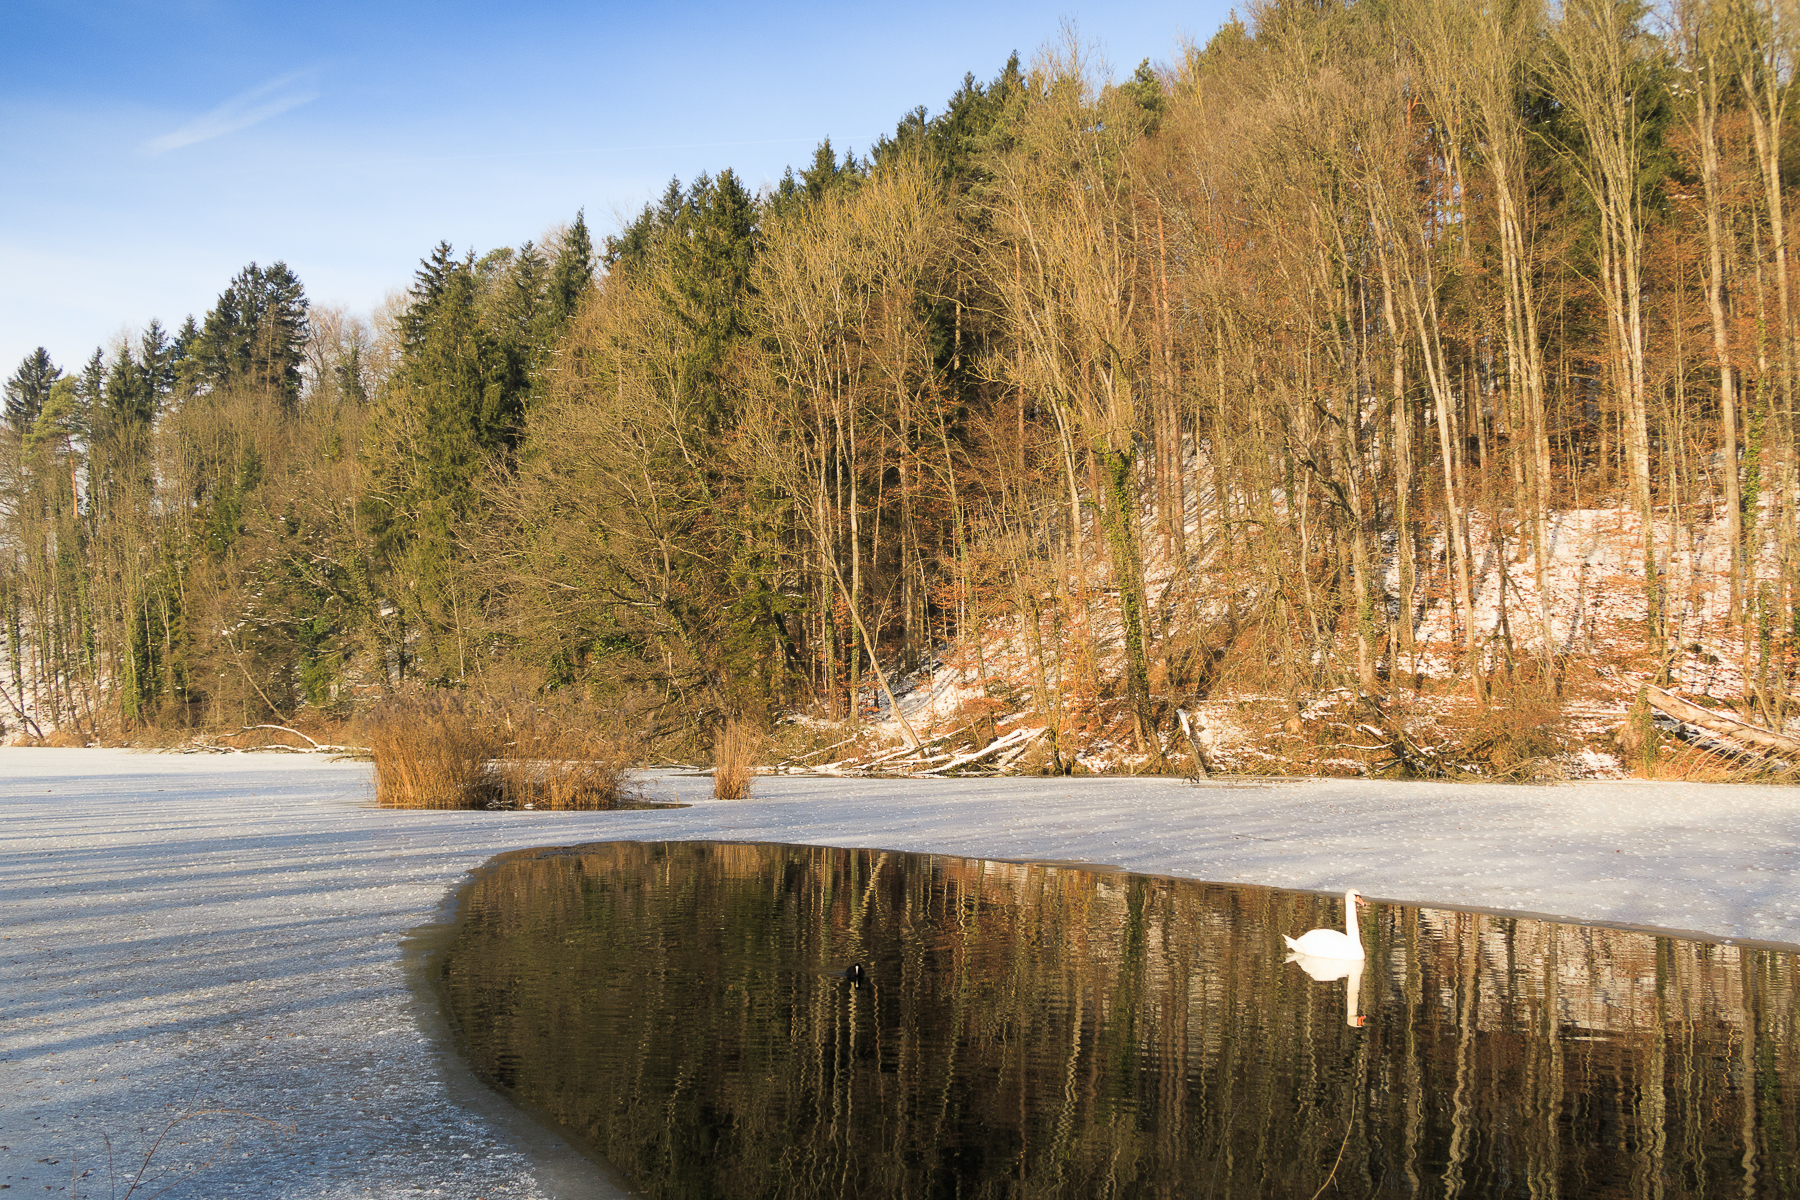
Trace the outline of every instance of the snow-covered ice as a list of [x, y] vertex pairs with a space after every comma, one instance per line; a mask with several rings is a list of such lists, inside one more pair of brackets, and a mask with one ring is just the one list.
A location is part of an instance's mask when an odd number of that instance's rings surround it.
[[504, 849], [619, 839], [767, 840], [1091, 863], [1165, 875], [1331, 891], [1357, 885], [1370, 899], [1509, 910], [1787, 944], [1800, 943], [1800, 788], [1619, 782], [1532, 787], [1325, 780], [1187, 784], [1170, 778], [851, 780], [803, 776], [761, 777], [750, 801], [713, 802], [708, 778], [666, 772], [645, 778], [649, 796], [691, 802], [689, 809], [586, 814], [393, 812], [372, 808], [368, 767], [307, 757], [146, 755], [117, 750], [0, 749], [0, 933], [6, 966], [0, 1013], [0, 1185], [34, 1194], [111, 1195], [104, 1139], [110, 1138], [120, 1195], [152, 1137], [185, 1110], [232, 1109], [175, 1125], [150, 1165], [153, 1173], [212, 1163], [174, 1196], [396, 1196], [523, 1197], [608, 1194], [590, 1167], [473, 1083], [447, 1050], [432, 998], [412, 988], [422, 958], [407, 932], [446, 919], [446, 902], [469, 870]]

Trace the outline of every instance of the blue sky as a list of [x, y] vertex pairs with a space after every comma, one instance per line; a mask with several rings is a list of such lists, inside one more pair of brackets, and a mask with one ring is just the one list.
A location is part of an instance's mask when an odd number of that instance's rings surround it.
[[286, 260], [314, 300], [364, 313], [410, 278], [418, 259], [441, 239], [483, 250], [536, 237], [584, 207], [598, 237], [659, 193], [669, 179], [731, 166], [753, 187], [774, 182], [787, 164], [804, 165], [820, 138], [861, 151], [920, 103], [937, 112], [968, 70], [990, 79], [1015, 48], [1027, 60], [1070, 19], [1122, 76], [1143, 59], [1171, 62], [1183, 36], [1203, 43], [1228, 15], [1226, 2], [1043, 5], [930, 0], [882, 6], [695, 4], [258, 4], [200, 0], [5, 0], [0, 20], [0, 375], [41, 343], [65, 369], [155, 316], [173, 328], [190, 312], [199, 319], [240, 266]]

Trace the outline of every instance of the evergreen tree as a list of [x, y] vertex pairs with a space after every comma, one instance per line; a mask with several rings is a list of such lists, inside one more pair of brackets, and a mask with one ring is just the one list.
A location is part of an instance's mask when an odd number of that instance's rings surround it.
[[171, 347], [173, 374], [170, 390], [176, 399], [185, 401], [198, 393], [204, 382], [202, 363], [198, 356], [201, 334], [193, 316], [189, 314], [176, 334]]
[[366, 454], [371, 480], [363, 505], [409, 619], [422, 625], [427, 637], [416, 649], [427, 671], [442, 679], [460, 679], [466, 666], [464, 632], [467, 615], [461, 537], [477, 510], [476, 483], [495, 461], [504, 461], [520, 434], [529, 382], [528, 347], [501, 318], [520, 256], [510, 253], [458, 259], [448, 242], [441, 242], [421, 264], [400, 325], [403, 341], [401, 361], [380, 397]]
[[548, 300], [549, 319], [558, 332], [565, 327], [593, 286], [595, 261], [592, 240], [585, 222], [584, 211], [578, 211], [574, 222], [563, 236], [550, 276]]
[[549, 295], [551, 267], [542, 250], [529, 240], [517, 249], [503, 248], [491, 252], [475, 263], [479, 318], [495, 341], [518, 355], [529, 370], [545, 352], [553, 330]]
[[733, 348], [750, 334], [745, 309], [751, 290], [749, 274], [756, 246], [758, 213], [755, 200], [728, 168], [715, 179], [705, 175], [697, 179], [664, 240], [669, 258], [668, 290], [663, 299], [677, 313], [687, 335], [679, 376], [684, 394], [679, 399], [695, 424], [710, 434], [718, 434], [731, 424], [729, 390], [723, 374]]
[[369, 394], [365, 379], [366, 375], [362, 343], [359, 339], [350, 341], [343, 355], [333, 366], [334, 379], [340, 396], [359, 406], [367, 402]]
[[61, 377], [55, 382], [30, 428], [24, 432], [23, 446], [28, 456], [34, 454], [38, 447], [46, 443], [60, 443], [67, 448], [81, 428], [79, 399], [76, 394], [78, 381], [69, 377]]
[[673, 227], [686, 202], [686, 196], [678, 178], [672, 177], [657, 205], [647, 204], [639, 216], [625, 226], [617, 236], [608, 236], [602, 260], [608, 270], [629, 269], [642, 265], [664, 234]]
[[801, 172], [801, 180], [808, 199], [819, 199], [831, 191], [854, 186], [863, 176], [852, 152], [846, 151], [841, 163], [837, 161], [830, 139], [826, 137], [816, 149], [812, 165]]
[[992, 81], [984, 86], [968, 73], [940, 115], [928, 119], [923, 105], [899, 122], [894, 135], [877, 141], [871, 157], [878, 164], [899, 150], [922, 152], [938, 163], [944, 178], [959, 195], [984, 174], [981, 157], [1002, 148], [996, 141], [1006, 109], [1023, 95], [1024, 83], [1018, 55], [1014, 53]]
[[852, 153], [846, 152], [840, 164], [830, 141], [826, 137], [815, 150], [812, 163], [796, 176], [791, 168], [786, 171], [767, 202], [773, 214], [785, 214], [798, 205], [814, 202], [838, 190], [855, 187], [866, 176], [866, 168], [857, 161]]
[[236, 276], [206, 318], [194, 352], [199, 361], [201, 375], [211, 387], [245, 386], [264, 389], [289, 409], [298, 403], [301, 381], [300, 368], [308, 332], [308, 303], [300, 281], [284, 263], [278, 262], [264, 270], [252, 262]]
[[151, 373], [134, 356], [129, 345], [123, 345], [113, 359], [107, 373], [100, 406], [95, 411], [101, 425], [112, 431], [135, 430], [149, 426], [157, 414], [157, 398]]
[[174, 391], [178, 375], [178, 364], [181, 351], [178, 341], [172, 341], [158, 319], [153, 318], [140, 339], [139, 361], [155, 404], [159, 407]]
[[78, 381], [79, 398], [84, 412], [92, 413], [99, 411], [104, 399], [106, 372], [104, 353], [102, 349], [96, 348], [92, 355], [84, 365]]
[[5, 420], [16, 432], [23, 434], [29, 431], [50, 395], [51, 390], [64, 373], [54, 364], [45, 348], [40, 346], [23, 359], [18, 369], [4, 384]]
[[1130, 97], [1145, 113], [1145, 134], [1154, 134], [1167, 106], [1167, 99], [1162, 83], [1146, 58], [1140, 64], [1129, 80], [1118, 86], [1118, 91]]
[[448, 241], [440, 241], [415, 272], [414, 283], [408, 294], [408, 303], [398, 322], [403, 341], [403, 351], [410, 352], [421, 343], [441, 300], [461, 266], [473, 267], [472, 255], [467, 264], [457, 264], [453, 248]]

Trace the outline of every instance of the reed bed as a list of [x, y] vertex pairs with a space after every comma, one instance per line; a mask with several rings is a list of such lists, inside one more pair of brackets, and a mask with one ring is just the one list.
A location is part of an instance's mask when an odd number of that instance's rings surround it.
[[713, 795], [718, 799], [748, 799], [756, 770], [756, 761], [762, 742], [752, 727], [736, 719], [728, 720], [714, 741]]
[[629, 784], [630, 757], [619, 738], [600, 726], [593, 713], [575, 705], [551, 703], [518, 695], [423, 691], [386, 700], [370, 715], [368, 739], [375, 766], [377, 803], [383, 807], [427, 809], [518, 809], [599, 810], [616, 808], [636, 798]]

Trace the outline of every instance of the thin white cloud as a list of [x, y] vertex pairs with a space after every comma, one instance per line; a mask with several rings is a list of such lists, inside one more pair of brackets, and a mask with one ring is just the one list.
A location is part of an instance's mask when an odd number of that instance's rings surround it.
[[209, 140], [247, 128], [309, 102], [320, 94], [305, 84], [310, 72], [300, 71], [281, 76], [232, 98], [171, 132], [148, 141], [144, 148], [153, 156]]

